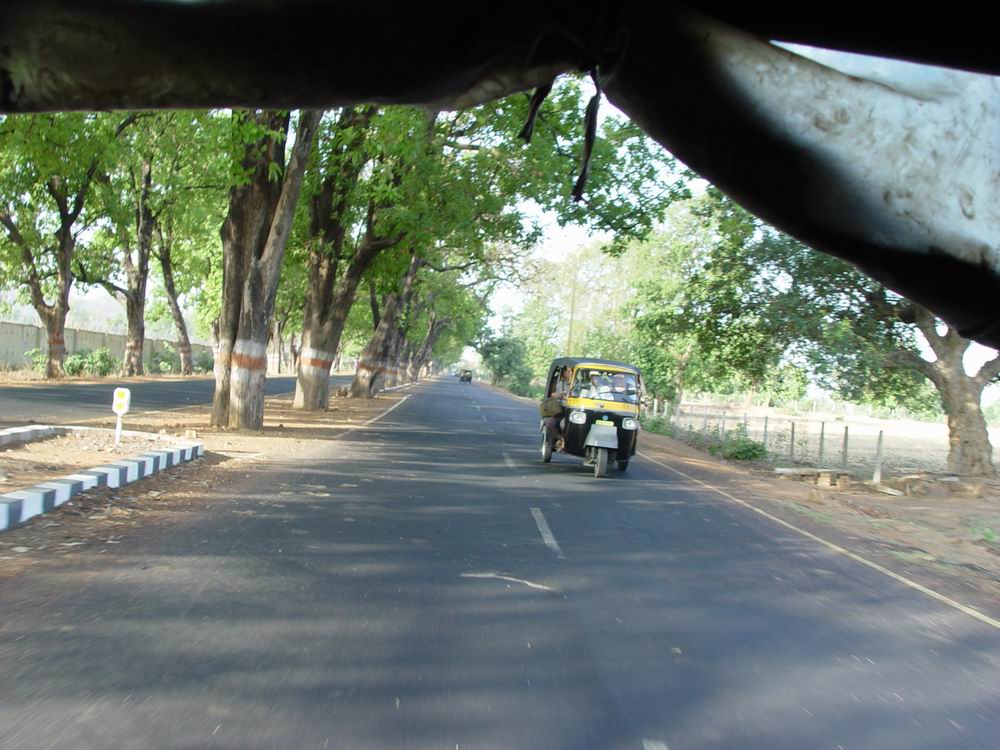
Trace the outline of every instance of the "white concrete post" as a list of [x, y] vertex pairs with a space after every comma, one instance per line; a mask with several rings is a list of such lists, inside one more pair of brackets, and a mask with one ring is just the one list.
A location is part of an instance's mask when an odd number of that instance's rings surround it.
[[883, 447], [883, 432], [881, 429], [878, 436], [876, 451], [875, 462], [875, 467], [873, 475], [873, 481], [876, 485], [881, 483], [882, 473]]

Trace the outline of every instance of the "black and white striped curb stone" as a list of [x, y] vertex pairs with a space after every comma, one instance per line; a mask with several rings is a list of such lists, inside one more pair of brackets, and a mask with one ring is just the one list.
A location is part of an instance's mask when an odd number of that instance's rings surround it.
[[[74, 473], [19, 490], [0, 495], [0, 532], [23, 523], [35, 515], [50, 511], [82, 492], [95, 487], [117, 488], [202, 456], [204, 452], [204, 443], [192, 441], [180, 441], [135, 456]], [[40, 426], [29, 428], [14, 428], [10, 430], [0, 430], [0, 446], [76, 431], [81, 428], [68, 428]], [[18, 439], [4, 440], [6, 433], [14, 433]], [[27, 436], [29, 430], [35, 432], [31, 438]]]

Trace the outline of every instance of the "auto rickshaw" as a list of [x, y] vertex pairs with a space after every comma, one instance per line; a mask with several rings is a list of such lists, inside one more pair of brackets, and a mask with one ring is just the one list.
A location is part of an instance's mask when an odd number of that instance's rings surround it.
[[639, 412], [643, 391], [641, 373], [637, 367], [625, 363], [592, 358], [564, 357], [553, 360], [549, 368], [545, 397], [541, 403], [542, 421], [541, 458], [547, 464], [559, 446], [561, 452], [583, 458], [585, 467], [593, 467], [594, 476], [599, 478], [605, 475], [609, 461], [615, 462], [619, 471], [625, 471], [636, 452], [639, 427]]

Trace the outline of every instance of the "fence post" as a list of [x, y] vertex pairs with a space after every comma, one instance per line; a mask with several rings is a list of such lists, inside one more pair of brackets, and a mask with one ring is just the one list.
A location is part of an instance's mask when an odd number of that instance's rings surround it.
[[721, 436], [721, 440], [724, 444], [727, 438], [726, 431], [726, 412], [727, 411], [723, 410], [721, 420], [721, 426], [720, 430]]
[[873, 477], [873, 481], [876, 485], [881, 483], [882, 473], [883, 447], [883, 431], [880, 429], [877, 442], [875, 462], [875, 467]]
[[707, 410], [703, 416], [703, 423], [702, 434], [707, 437], [708, 414]]
[[791, 424], [791, 428], [789, 450], [789, 456], [790, 462], [794, 462], [794, 456], [795, 434], [795, 425], [794, 420]]
[[654, 396], [653, 401], [653, 416], [655, 419], [658, 415], [658, 398]]
[[745, 411], [743, 419], [743, 427], [745, 435], [749, 438], [748, 419], [748, 415]]
[[764, 447], [766, 454], [768, 445], [768, 415], [765, 415], [763, 428], [762, 443]]
[[824, 451], [825, 427], [825, 421], [821, 421], [821, 429], [819, 438], [818, 459], [818, 464], [822, 467]]
[[842, 469], [846, 471], [848, 467], [848, 433], [849, 427], [845, 424], [844, 432], [842, 450]]

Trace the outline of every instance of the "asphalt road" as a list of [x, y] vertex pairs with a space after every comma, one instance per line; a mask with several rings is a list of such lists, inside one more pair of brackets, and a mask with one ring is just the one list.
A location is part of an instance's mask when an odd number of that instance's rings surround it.
[[641, 457], [625, 472], [597, 481], [574, 459], [558, 456], [547, 466], [536, 457], [537, 418], [532, 407], [450, 379], [419, 386], [408, 400], [366, 431], [299, 451], [284, 461], [247, 463], [246, 473], [172, 531], [138, 528], [103, 554], [88, 555], [73, 569], [50, 569], [0, 581], [0, 748], [491, 748], [683, 750], [996, 748], [1000, 730], [1000, 631], [765, 519]]
[[[129, 387], [132, 392], [130, 413], [134, 414], [211, 403], [215, 380], [208, 378], [195, 378], [189, 380], [137, 381], [120, 381], [109, 379], [99, 384], [61, 383], [52, 385], [0, 386], [0, 420], [47, 422], [68, 422], [109, 416], [111, 412], [112, 393], [117, 386]], [[295, 385], [295, 376], [268, 377], [266, 384], [266, 394], [270, 396], [293, 392]], [[339, 387], [351, 381], [348, 376], [335, 376], [330, 380]]]

